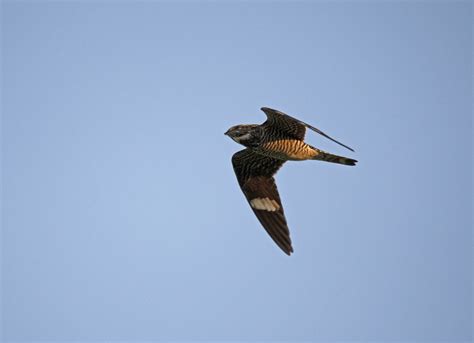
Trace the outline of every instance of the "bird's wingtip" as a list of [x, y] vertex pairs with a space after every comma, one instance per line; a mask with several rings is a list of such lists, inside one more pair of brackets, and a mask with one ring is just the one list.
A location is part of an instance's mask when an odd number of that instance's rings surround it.
[[263, 106], [265, 107], [261, 107], [260, 109], [264, 112], [276, 112], [278, 111], [272, 108], [268, 107]]
[[289, 249], [282, 249], [282, 250], [286, 255], [291, 256], [291, 255], [294, 251], [292, 246], [290, 245]]

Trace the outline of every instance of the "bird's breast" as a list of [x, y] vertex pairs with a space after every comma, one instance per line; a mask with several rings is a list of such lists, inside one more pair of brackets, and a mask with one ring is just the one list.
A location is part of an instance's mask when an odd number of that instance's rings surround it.
[[290, 139], [281, 139], [279, 140], [274, 140], [266, 142], [263, 142], [260, 146], [261, 153], [278, 159], [287, 160], [304, 160], [311, 159], [317, 154], [316, 150], [304, 142], [300, 140]]

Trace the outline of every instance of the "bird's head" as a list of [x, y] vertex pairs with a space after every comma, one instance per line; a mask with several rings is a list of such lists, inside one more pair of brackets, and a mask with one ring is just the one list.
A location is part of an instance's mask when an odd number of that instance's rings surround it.
[[259, 125], [255, 124], [250, 124], [248, 125], [237, 125], [230, 128], [225, 134], [238, 143], [243, 145], [247, 147], [255, 147], [259, 142]]

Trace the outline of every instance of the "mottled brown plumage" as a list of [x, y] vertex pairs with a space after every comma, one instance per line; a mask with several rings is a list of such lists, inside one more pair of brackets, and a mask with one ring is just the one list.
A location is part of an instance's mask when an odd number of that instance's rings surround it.
[[352, 151], [351, 148], [335, 140], [318, 129], [312, 126], [279, 111], [264, 107], [262, 109], [267, 116], [267, 120], [261, 125], [238, 125], [230, 128], [225, 134], [247, 148], [234, 154], [232, 158], [232, 162], [239, 184], [251, 207], [260, 222], [267, 232], [275, 242], [286, 254], [290, 255], [293, 251], [290, 235], [283, 208], [274, 178], [276, 172], [287, 160], [319, 160], [347, 165], [355, 165], [356, 160], [331, 154], [310, 146], [304, 142], [306, 127], [343, 146]]

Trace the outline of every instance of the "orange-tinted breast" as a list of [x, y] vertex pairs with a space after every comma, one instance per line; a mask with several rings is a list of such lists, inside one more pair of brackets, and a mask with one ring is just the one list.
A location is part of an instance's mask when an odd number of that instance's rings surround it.
[[270, 156], [281, 159], [290, 160], [304, 160], [311, 159], [317, 155], [317, 151], [307, 144], [302, 141], [298, 140], [288, 139], [282, 139], [263, 143], [260, 147], [262, 151]]

